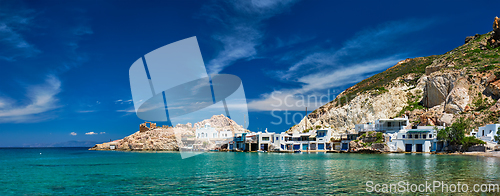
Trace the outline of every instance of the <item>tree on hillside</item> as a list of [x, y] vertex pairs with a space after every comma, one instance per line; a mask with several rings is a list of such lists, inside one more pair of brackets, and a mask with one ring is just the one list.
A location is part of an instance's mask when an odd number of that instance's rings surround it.
[[450, 127], [446, 127], [446, 128], [438, 131], [437, 137], [440, 141], [441, 140], [449, 141], [451, 145], [462, 145], [462, 150], [464, 151], [468, 149], [469, 147], [480, 144], [485, 144], [485, 142], [472, 136], [468, 137], [465, 137], [465, 133], [468, 128], [470, 128], [470, 121], [463, 118], [463, 117], [458, 119], [457, 120], [457, 121], [453, 123]]
[[500, 140], [500, 127], [498, 128], [497, 129], [497, 135], [494, 136], [495, 141], [499, 142]]
[[444, 140], [449, 141], [451, 145], [458, 145], [462, 144], [462, 141], [465, 136], [466, 129], [470, 126], [470, 124], [468, 120], [466, 120], [462, 117], [461, 117], [449, 127], [444, 128], [446, 129], [439, 130], [437, 136], [439, 140]]

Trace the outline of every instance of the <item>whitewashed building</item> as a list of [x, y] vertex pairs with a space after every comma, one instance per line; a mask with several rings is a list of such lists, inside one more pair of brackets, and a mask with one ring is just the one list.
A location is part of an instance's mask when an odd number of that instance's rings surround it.
[[324, 129], [312, 130], [308, 132], [304, 133], [295, 132], [290, 134], [290, 133], [283, 132], [280, 134], [273, 134], [272, 136], [273, 142], [272, 140], [273, 145], [278, 149], [276, 150], [285, 151], [300, 151], [305, 152], [310, 150], [317, 151], [322, 151], [331, 150], [330, 139], [332, 136], [332, 131], [329, 127], [328, 129]]
[[403, 129], [408, 128], [409, 122], [408, 117], [405, 116], [404, 118], [384, 119], [378, 119], [375, 123], [375, 129], [377, 132], [390, 133], [394, 133], [398, 132]]
[[[437, 146], [437, 132], [433, 126], [419, 126], [415, 129], [402, 129], [398, 132], [389, 135], [391, 141], [386, 143], [392, 151], [396, 151], [401, 150], [405, 152], [427, 152], [436, 151]], [[438, 130], [445, 128], [443, 126], [437, 126]]]
[[266, 128], [266, 132], [264, 133], [261, 132], [257, 133], [258, 137], [258, 144], [259, 148], [258, 150], [264, 151], [268, 151], [270, 146], [274, 143], [273, 137], [274, 135], [274, 133], [268, 133]]
[[357, 133], [361, 133], [365, 132], [374, 131], [386, 133], [390, 133], [390, 134], [398, 132], [403, 129], [409, 128], [408, 126], [410, 125], [407, 115], [403, 118], [383, 119], [379, 119], [374, 122], [375, 123], [357, 124], [355, 126], [355, 130]]
[[488, 124], [483, 127], [479, 127], [479, 128], [476, 134], [476, 137], [486, 142], [493, 142], [491, 143], [499, 142], [494, 140], [494, 136], [498, 135], [497, 134], [497, 132], [500, 126], [500, 124]]
[[215, 129], [214, 127], [213, 129], [209, 123], [207, 123], [202, 127], [198, 127], [195, 132], [196, 138], [199, 139], [207, 139], [218, 138], [218, 133]]
[[219, 132], [219, 138], [224, 139], [230, 139], [234, 137], [234, 135], [232, 131], [230, 130], [223, 130]]

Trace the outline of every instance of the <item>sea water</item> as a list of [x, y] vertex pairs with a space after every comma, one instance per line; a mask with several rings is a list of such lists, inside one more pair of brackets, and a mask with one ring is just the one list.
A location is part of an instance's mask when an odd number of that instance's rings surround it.
[[204, 195], [223, 194], [279, 195], [288, 194], [358, 194], [368, 193], [367, 181], [371, 181], [375, 184], [388, 184], [402, 181], [418, 184], [436, 181], [452, 184], [460, 183], [469, 185], [471, 190], [473, 184], [490, 183], [500, 184], [500, 159], [489, 157], [419, 154], [386, 154], [282, 153], [215, 152], [205, 153], [183, 160], [178, 152], [155, 153], [106, 151], [89, 151], [85, 148], [2, 148], [0, 152], [0, 195], [89, 195], [186, 194]]

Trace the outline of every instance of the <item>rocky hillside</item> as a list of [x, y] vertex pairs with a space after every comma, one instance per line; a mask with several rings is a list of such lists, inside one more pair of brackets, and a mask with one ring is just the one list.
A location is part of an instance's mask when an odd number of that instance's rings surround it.
[[242, 125], [239, 125], [235, 122], [222, 114], [220, 115], [215, 115], [210, 118], [211, 119], [206, 119], [200, 122], [194, 124], [193, 128], [202, 127], [207, 123], [208, 123], [214, 128], [218, 131], [226, 130], [230, 130], [234, 133], [245, 132], [249, 132], [248, 130], [244, 129]]
[[208, 123], [210, 123], [212, 127], [219, 131], [222, 130], [230, 130], [234, 133], [243, 132], [250, 132], [234, 121], [222, 115], [215, 115], [210, 118], [194, 124], [192, 127], [191, 123], [183, 124], [179, 124], [174, 127], [169, 127], [165, 126], [161, 127], [156, 127], [156, 124], [146, 128], [145, 125], [141, 124], [142, 131], [138, 131], [133, 134], [122, 139], [96, 145], [88, 150], [111, 150], [110, 146], [114, 146], [116, 150], [131, 151], [177, 151], [182, 145], [181, 138], [194, 138], [197, 125], [201, 127]]
[[310, 114], [300, 123], [288, 131], [302, 130], [307, 120], [315, 126], [330, 127], [339, 132], [351, 131], [355, 124], [372, 122], [380, 118], [391, 118], [407, 115], [414, 125], [436, 125], [449, 124], [459, 117], [463, 117], [470, 120], [475, 127], [498, 122], [500, 103], [496, 103], [500, 95], [500, 19], [494, 18], [493, 31], [482, 35], [476, 34], [465, 39], [465, 44], [444, 54], [404, 60], [383, 72], [366, 79], [347, 89], [336, 97], [333, 101], [317, 109]]

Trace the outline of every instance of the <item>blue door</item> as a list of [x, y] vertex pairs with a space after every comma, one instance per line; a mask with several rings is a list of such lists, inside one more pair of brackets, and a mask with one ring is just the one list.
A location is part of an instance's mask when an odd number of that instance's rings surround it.
[[324, 150], [324, 144], [318, 144], [318, 150]]
[[421, 144], [416, 144], [416, 152], [423, 152], [423, 145]]
[[308, 144], [303, 144], [302, 146], [302, 150], [308, 150]]
[[342, 146], [341, 150], [348, 150], [348, 143], [342, 143]]
[[299, 150], [300, 149], [300, 145], [298, 144], [297, 144], [293, 146], [294, 150]]
[[412, 152], [412, 144], [406, 144], [405, 147], [405, 152]]

